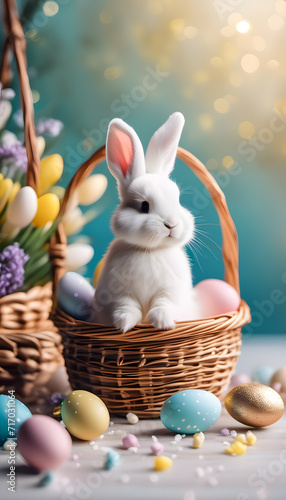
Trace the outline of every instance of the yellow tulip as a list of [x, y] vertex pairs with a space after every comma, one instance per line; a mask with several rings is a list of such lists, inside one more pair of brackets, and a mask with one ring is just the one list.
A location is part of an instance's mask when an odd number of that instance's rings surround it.
[[59, 180], [62, 174], [63, 170], [63, 161], [62, 157], [58, 154], [53, 154], [41, 160], [40, 170], [40, 174], [38, 190], [38, 195], [42, 195], [44, 193]]
[[104, 256], [98, 263], [95, 269], [95, 270], [93, 278], [93, 283], [94, 287], [95, 287], [99, 279], [105, 264], [106, 257]]
[[77, 191], [78, 205], [89, 205], [94, 203], [100, 199], [104, 193], [107, 187], [108, 182], [106, 177], [102, 174], [97, 174], [90, 176], [78, 187]]
[[67, 236], [76, 234], [77, 233], [83, 228], [86, 223], [86, 220], [79, 207], [77, 207], [72, 210], [66, 212], [62, 220], [62, 222], [65, 232]]
[[13, 183], [11, 179], [10, 178], [7, 178], [0, 180], [0, 212], [3, 210], [6, 204], [9, 199], [10, 195], [11, 192], [13, 187]]
[[47, 193], [39, 197], [38, 202], [38, 209], [36, 214], [33, 220], [34, 227], [42, 227], [49, 223], [53, 222], [56, 218], [59, 212], [60, 207], [60, 203], [58, 198], [55, 194], [51, 193]]
[[9, 203], [11, 203], [20, 189], [21, 187], [20, 183], [19, 182], [15, 182], [17, 183], [14, 183], [12, 189], [10, 193], [9, 199]]

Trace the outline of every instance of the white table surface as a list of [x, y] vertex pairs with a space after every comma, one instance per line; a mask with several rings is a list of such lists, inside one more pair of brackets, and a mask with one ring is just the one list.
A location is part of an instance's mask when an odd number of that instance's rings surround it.
[[[174, 444], [174, 434], [164, 428], [159, 420], [141, 420], [137, 425], [129, 425], [125, 419], [111, 418], [114, 423], [106, 432], [103, 438], [95, 441], [95, 447], [85, 442], [74, 442], [72, 453], [78, 455], [78, 460], [70, 459], [55, 472], [53, 480], [48, 486], [40, 487], [39, 482], [43, 475], [37, 475], [26, 465], [21, 457], [17, 455], [16, 478], [16, 493], [12, 493], [7, 490], [6, 475], [8, 471], [7, 460], [7, 452], [0, 450], [0, 499], [5, 500], [15, 498], [23, 500], [41, 499], [84, 500], [92, 499], [101, 500], [250, 500], [286, 500], [286, 415], [278, 422], [270, 427], [254, 431], [258, 439], [256, 445], [248, 448], [244, 455], [235, 457], [224, 454], [224, 441], [233, 441], [224, 437], [218, 432], [225, 427], [242, 433], [248, 429], [233, 420], [224, 408], [220, 419], [210, 430], [205, 432], [206, 440], [199, 450], [192, 449], [192, 436], [187, 437]], [[252, 370], [263, 364], [267, 364], [277, 369], [285, 364], [286, 344], [286, 337], [262, 337], [252, 336], [244, 341], [236, 372], [250, 374]], [[151, 438], [154, 434], [165, 447], [164, 454], [173, 457], [173, 467], [167, 471], [154, 473], [153, 466], [154, 458], [150, 452]], [[136, 434], [141, 444], [137, 454], [121, 449], [122, 431]], [[116, 467], [107, 472], [104, 468], [107, 447], [111, 447], [120, 453], [121, 461]]]

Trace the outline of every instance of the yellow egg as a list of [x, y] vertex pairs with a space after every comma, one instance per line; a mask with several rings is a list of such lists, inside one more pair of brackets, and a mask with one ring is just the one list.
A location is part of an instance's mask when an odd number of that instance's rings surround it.
[[103, 257], [98, 263], [95, 269], [94, 275], [93, 278], [93, 285], [96, 286], [96, 284], [98, 281], [103, 269], [105, 262], [105, 257]]
[[38, 189], [38, 196], [45, 192], [59, 180], [62, 174], [63, 170], [63, 160], [60, 154], [53, 154], [41, 160], [40, 167], [40, 173]]
[[166, 456], [159, 456], [154, 459], [154, 469], [157, 471], [163, 471], [169, 469], [172, 465], [172, 459]]
[[248, 383], [234, 387], [225, 398], [225, 406], [229, 414], [236, 420], [248, 426], [261, 427], [267, 426], [273, 424], [281, 418], [284, 412], [284, 405], [280, 396], [276, 391], [269, 387], [261, 384], [253, 383]]
[[51, 193], [47, 193], [39, 197], [38, 202], [38, 209], [36, 214], [33, 220], [34, 227], [42, 227], [46, 225], [46, 224], [55, 220], [59, 212], [60, 207], [60, 203], [58, 198], [55, 194]]
[[86, 440], [92, 440], [97, 438], [105, 432], [109, 425], [110, 419], [108, 409], [101, 399], [95, 395], [85, 390], [74, 390], [65, 399], [62, 404], [61, 414], [63, 422], [71, 434], [79, 439]]

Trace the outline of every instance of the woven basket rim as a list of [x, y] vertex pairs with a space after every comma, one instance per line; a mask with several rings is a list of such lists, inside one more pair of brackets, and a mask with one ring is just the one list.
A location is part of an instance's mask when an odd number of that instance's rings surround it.
[[[13, 293], [0, 297], [0, 306], [5, 304], [8, 302], [20, 302], [24, 301], [25, 302], [29, 300], [31, 295], [35, 295], [35, 299], [38, 300], [44, 296], [42, 295], [51, 295], [52, 289], [53, 284], [51, 280], [43, 285], [35, 285], [34, 287], [30, 288], [26, 291], [17, 291]], [[36, 293], [37, 291], [41, 292], [41, 296], [37, 296]]]
[[154, 328], [149, 324], [140, 324], [127, 332], [123, 333], [112, 326], [86, 322], [73, 318], [59, 308], [57, 308], [54, 314], [54, 321], [62, 334], [73, 337], [91, 338], [100, 340], [105, 339], [109, 341], [126, 342], [132, 342], [147, 341], [149, 334], [151, 340], [156, 341], [165, 340], [178, 340], [178, 337], [182, 337], [185, 333], [190, 334], [205, 335], [210, 334], [214, 335], [219, 332], [241, 328], [251, 320], [249, 305], [242, 299], [238, 310], [225, 314], [218, 315], [213, 317], [196, 320], [184, 321], [176, 322], [176, 328], [172, 330], [159, 330]]

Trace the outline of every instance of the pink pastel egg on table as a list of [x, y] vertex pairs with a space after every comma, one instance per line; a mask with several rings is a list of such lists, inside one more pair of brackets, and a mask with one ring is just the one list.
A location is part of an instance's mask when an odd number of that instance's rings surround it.
[[17, 448], [28, 464], [39, 471], [53, 470], [57, 468], [67, 459], [70, 454], [72, 443], [70, 435], [64, 427], [57, 421], [50, 417], [43, 415], [34, 415], [23, 423], [19, 429], [17, 442], [18, 442]]
[[230, 285], [224, 281], [216, 279], [208, 279], [200, 282], [194, 287], [196, 294], [197, 301], [199, 306], [202, 318], [210, 317], [228, 313], [238, 310], [240, 303], [240, 297], [236, 290]]

